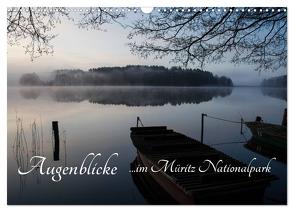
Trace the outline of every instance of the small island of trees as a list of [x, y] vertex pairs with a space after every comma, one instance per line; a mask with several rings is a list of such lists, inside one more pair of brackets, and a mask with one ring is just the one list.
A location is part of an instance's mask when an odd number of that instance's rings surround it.
[[87, 71], [85, 71], [78, 69], [66, 69], [54, 71], [53, 78], [47, 81], [42, 81], [36, 73], [24, 74], [20, 79], [20, 84], [26, 86], [46, 85], [49, 86], [71, 86], [90, 85], [94, 86], [105, 85], [117, 85], [140, 86], [217, 86], [226, 86], [230, 87], [234, 85], [231, 79], [224, 76], [220, 77], [209, 72], [198, 69], [183, 69], [179, 67], [175, 67], [167, 68], [163, 66], [153, 66], [131, 65], [123, 67], [106, 67], [92, 68]]

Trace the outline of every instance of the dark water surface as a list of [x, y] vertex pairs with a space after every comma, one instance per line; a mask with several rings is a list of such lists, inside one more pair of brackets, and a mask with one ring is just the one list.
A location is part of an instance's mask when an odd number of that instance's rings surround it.
[[[130, 173], [130, 163], [136, 158], [136, 150], [132, 144], [130, 137], [130, 127], [136, 126], [136, 117], [140, 116], [144, 125], [163, 125], [196, 139], [200, 140], [201, 120], [201, 113], [236, 121], [240, 121], [241, 116], [247, 121], [255, 120], [256, 115], [262, 116], [265, 122], [281, 124], [283, 112], [287, 105], [285, 89], [235, 88], [189, 88], [160, 87], [8, 87], [8, 204], [148, 204], [134, 183]], [[109, 155], [115, 152], [119, 153], [119, 157], [110, 162], [118, 167], [118, 174], [113, 176], [64, 176], [61, 182], [53, 182], [49, 176], [41, 176], [37, 173], [31, 173], [26, 176], [21, 177], [17, 173], [18, 166], [25, 167], [27, 159], [36, 154], [45, 155], [50, 166], [57, 166], [61, 165], [74, 166], [80, 165], [84, 157], [91, 152], [102, 153], [101, 161], [105, 161]], [[244, 136], [240, 135], [240, 124], [205, 118], [204, 142], [241, 161], [248, 163], [253, 157], [257, 157], [257, 163], [264, 166], [269, 159], [244, 147], [245, 140], [251, 137], [250, 131], [245, 127]], [[277, 161], [272, 161], [272, 171], [280, 179], [273, 182], [266, 189], [264, 200], [265, 204], [285, 204], [287, 197], [287, 165]], [[59, 121], [60, 141], [60, 161], [53, 161], [53, 151], [51, 129], [51, 122], [55, 120]], [[15, 141], [17, 136], [22, 135], [21, 144]], [[17, 132], [17, 124], [20, 130], [21, 123], [23, 131]], [[17, 122], [17, 117], [23, 120]]]

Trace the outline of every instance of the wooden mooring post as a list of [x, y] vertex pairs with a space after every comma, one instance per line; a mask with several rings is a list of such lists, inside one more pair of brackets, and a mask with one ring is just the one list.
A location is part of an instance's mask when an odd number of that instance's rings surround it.
[[282, 126], [287, 127], [287, 108], [284, 109], [284, 110], [282, 122]]
[[207, 114], [203, 114], [202, 112], [201, 121], [201, 143], [203, 143], [204, 129], [204, 117], [208, 115]]
[[242, 117], [241, 119], [241, 123], [240, 134], [243, 134], [243, 123], [244, 121]]
[[138, 128], [140, 123], [141, 127], [145, 127], [144, 126], [139, 116], [138, 115], [137, 120], [136, 126], [137, 126]]
[[54, 136], [54, 150], [53, 157], [54, 161], [59, 161], [60, 144], [59, 140], [59, 136], [58, 121], [52, 121], [52, 128]]

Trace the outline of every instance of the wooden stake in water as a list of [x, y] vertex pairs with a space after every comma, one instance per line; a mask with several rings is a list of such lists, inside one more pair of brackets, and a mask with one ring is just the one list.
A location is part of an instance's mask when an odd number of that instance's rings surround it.
[[52, 128], [54, 136], [54, 156], [53, 154], [54, 161], [59, 161], [59, 152], [60, 146], [59, 148], [60, 143], [59, 140], [59, 136], [58, 121], [52, 121]]
[[283, 126], [287, 127], [287, 108], [285, 108], [283, 116], [282, 125]]
[[241, 118], [241, 125], [240, 134], [243, 134], [243, 118]]
[[201, 143], [203, 143], [203, 139], [204, 129], [204, 117], [208, 115], [206, 114], [202, 114], [201, 121]]

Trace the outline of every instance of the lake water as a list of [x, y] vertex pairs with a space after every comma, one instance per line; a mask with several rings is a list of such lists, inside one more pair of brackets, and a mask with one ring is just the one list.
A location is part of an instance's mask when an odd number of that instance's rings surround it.
[[[257, 115], [261, 116], [265, 122], [281, 124], [284, 110], [287, 106], [286, 89], [268, 89], [239, 87], [233, 88], [187, 88], [165, 87], [22, 87], [8, 87], [8, 204], [148, 204], [134, 183], [130, 171], [130, 163], [136, 158], [136, 150], [130, 138], [130, 127], [136, 126], [136, 116], [140, 117], [144, 125], [163, 125], [196, 139], [200, 140], [201, 124], [201, 114], [205, 113], [209, 115], [235, 121], [240, 121], [241, 115], [247, 121], [253, 121]], [[49, 176], [40, 176], [37, 172], [22, 177], [16, 173], [19, 166], [24, 166], [24, 162], [36, 152], [45, 156], [49, 164], [54, 166], [61, 165], [73, 166], [80, 165], [84, 157], [91, 152], [102, 153], [102, 161], [115, 152], [119, 153], [119, 157], [114, 162], [118, 167], [118, 174], [114, 176], [64, 176], [61, 182], [53, 182]], [[206, 117], [204, 121], [204, 142], [217, 149], [243, 162], [247, 163], [255, 156], [259, 164], [266, 165], [269, 159], [244, 147], [244, 142], [252, 136], [248, 128], [244, 127], [244, 135], [240, 135], [240, 124], [220, 121]], [[274, 181], [267, 187], [264, 197], [265, 204], [285, 204], [287, 197], [287, 165], [277, 161], [272, 161], [272, 173], [280, 179]], [[55, 120], [59, 121], [60, 140], [60, 161], [53, 161], [53, 153], [51, 123]], [[27, 145], [19, 144], [18, 150], [15, 143], [16, 135], [24, 134]], [[17, 124], [20, 130], [21, 123], [23, 131], [17, 132]], [[22, 120], [17, 122], [18, 117]]]

